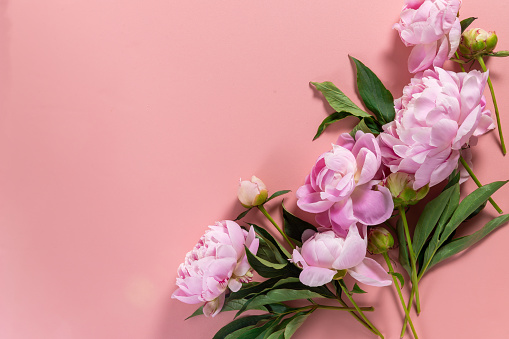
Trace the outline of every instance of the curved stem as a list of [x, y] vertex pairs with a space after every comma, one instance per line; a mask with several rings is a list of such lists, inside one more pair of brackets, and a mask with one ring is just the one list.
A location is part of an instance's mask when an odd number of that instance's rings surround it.
[[367, 318], [351, 296], [343, 280], [340, 280], [339, 283], [345, 295], [346, 295], [357, 311], [362, 319], [366, 322], [380, 338], [384, 339], [384, 337], [380, 332]]
[[[410, 313], [412, 306], [413, 303], [415, 290], [413, 289], [412, 288], [408, 304], [407, 305], [407, 312]], [[405, 333], [408, 320], [405, 318], [400, 336], [402, 339]], [[420, 280], [419, 278], [418, 280]]]
[[266, 210], [263, 205], [257, 205], [258, 208], [267, 218], [276, 228], [283, 237], [292, 248], [293, 249], [295, 249], [295, 246], [287, 236], [278, 225], [274, 220], [269, 214]]
[[411, 239], [405, 212], [404, 208], [400, 205], [398, 208], [404, 227], [405, 235], [407, 240], [407, 244], [410, 255], [411, 266], [412, 270], [411, 278], [412, 284], [412, 290], [415, 290], [416, 306], [417, 314], [421, 313], [420, 312], [420, 301], [418, 287], [417, 271], [416, 266], [416, 261], [415, 252], [414, 252]]
[[[506, 148], [503, 136], [501, 125], [500, 117], [497, 103], [492, 83], [489, 74], [488, 76], [488, 80], [487, 80], [490, 90], [495, 110], [496, 117], [498, 130], [499, 130], [499, 134], [503, 155], [506, 155]], [[482, 68], [484, 72], [488, 72], [482, 56], [478, 56], [477, 59]]]
[[[462, 63], [459, 63], [460, 67], [462, 71], [462, 72], [466, 72], [464, 67]], [[458, 53], [456, 50], [455, 55], [458, 60], [460, 60], [460, 58]]]
[[390, 274], [391, 274], [402, 306], [404, 310], [406, 316], [405, 319], [405, 324], [407, 320], [412, 330], [415, 339], [419, 339], [415, 329], [408, 310], [403, 297], [399, 283], [398, 279], [394, 276], [394, 270], [387, 252], [384, 252], [383, 255], [389, 269]]
[[[479, 181], [463, 157], [460, 154], [460, 161], [463, 166], [467, 171], [471, 177], [478, 187], [482, 187], [483, 186]], [[504, 213], [503, 212], [500, 208], [494, 201], [491, 197], [488, 200], [497, 211], [500, 214]]]

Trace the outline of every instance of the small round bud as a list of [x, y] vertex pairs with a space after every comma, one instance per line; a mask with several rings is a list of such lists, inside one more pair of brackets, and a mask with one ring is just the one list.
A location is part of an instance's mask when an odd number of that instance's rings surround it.
[[467, 59], [472, 59], [478, 56], [485, 55], [493, 52], [498, 42], [498, 38], [495, 32], [488, 32], [482, 29], [477, 28], [467, 30], [462, 34], [460, 44], [458, 48], [460, 54]]
[[241, 203], [244, 207], [249, 208], [260, 205], [265, 203], [268, 197], [268, 192], [266, 187], [264, 183], [260, 179], [255, 176], [252, 176], [251, 181], [244, 181], [240, 180], [238, 191], [238, 198]]
[[367, 250], [372, 254], [378, 254], [386, 252], [394, 246], [394, 239], [391, 233], [386, 229], [382, 227], [371, 227], [368, 233], [368, 243]]
[[429, 185], [425, 185], [425, 186], [417, 190], [413, 190], [414, 180], [414, 176], [406, 173], [397, 172], [389, 175], [381, 184], [389, 189], [393, 198], [395, 208], [401, 206], [406, 207], [404, 206], [414, 205], [425, 197], [429, 191]]

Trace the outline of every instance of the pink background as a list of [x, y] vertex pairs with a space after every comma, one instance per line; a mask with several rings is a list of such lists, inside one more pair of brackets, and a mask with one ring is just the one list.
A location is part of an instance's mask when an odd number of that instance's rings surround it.
[[[225, 313], [214, 318], [183, 319], [197, 308], [169, 298], [175, 289], [176, 268], [211, 222], [235, 217], [242, 209], [235, 199], [238, 180], [255, 174], [264, 180], [271, 191], [299, 188], [316, 158], [336, 140], [338, 133], [353, 127], [354, 119], [329, 129], [318, 141], [310, 142], [318, 125], [331, 110], [308, 82], [331, 80], [359, 105], [349, 53], [373, 69], [397, 98], [410, 77], [405, 68], [408, 52], [391, 26], [398, 18], [403, 0], [353, 2], [340, 0], [305, 1], [285, 0], [258, 1], [94, 0], [0, 0], [0, 338], [157, 338], [209, 338], [234, 315]], [[509, 269], [506, 263], [509, 227], [505, 226], [474, 248], [435, 268], [421, 281], [422, 315], [414, 320], [422, 338], [506, 338]], [[374, 337], [347, 314], [334, 311], [316, 311], [294, 336], [298, 338], [324, 338], [336, 333], [346, 338], [369, 338]], [[360, 304], [376, 306], [377, 311], [369, 316], [388, 338], [398, 338], [402, 317], [393, 288], [366, 288], [370, 293], [358, 297]], [[492, 0], [464, 1], [460, 17], [479, 16], [475, 25], [498, 31], [500, 49], [509, 49], [508, 3]], [[509, 178], [509, 157], [502, 157], [495, 132], [483, 137], [474, 151], [476, 172], [483, 183]], [[509, 138], [509, 60], [493, 59], [488, 62], [502, 112], [506, 134]], [[460, 234], [468, 234], [497, 214], [489, 205], [480, 217], [462, 227]], [[493, 196], [505, 211], [509, 211], [509, 185]], [[286, 197], [287, 207], [311, 222], [312, 216], [297, 211], [293, 194]], [[252, 211], [246, 220], [264, 223]], [[475, 188], [470, 181], [462, 187], [469, 192]], [[268, 208], [277, 214], [277, 201]]]

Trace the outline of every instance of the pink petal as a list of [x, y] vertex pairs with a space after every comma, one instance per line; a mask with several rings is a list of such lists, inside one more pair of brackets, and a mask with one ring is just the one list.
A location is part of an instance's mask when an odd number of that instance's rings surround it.
[[324, 212], [330, 208], [335, 202], [325, 200], [325, 201], [321, 199], [320, 192], [316, 192], [311, 194], [304, 196], [298, 199], [297, 204], [299, 208], [307, 212], [316, 213]]
[[211, 301], [206, 302], [203, 307], [203, 314], [207, 317], [213, 317], [219, 313], [224, 305], [225, 299], [225, 293], [223, 293], [220, 295], [215, 299]]
[[357, 225], [353, 224], [349, 229], [346, 239], [340, 254], [338, 258], [333, 263], [332, 267], [338, 270], [347, 269], [356, 266], [362, 262], [366, 255], [366, 243], [359, 233]]
[[362, 223], [368, 225], [374, 225], [379, 224], [388, 219], [391, 215], [394, 209], [394, 205], [390, 191], [385, 187], [379, 186], [377, 191], [369, 189], [369, 184], [357, 188], [351, 196], [354, 216]]
[[353, 268], [348, 270], [348, 273], [355, 279], [367, 285], [376, 286], [378, 287], [383, 286], [387, 286], [391, 284], [392, 280], [390, 276], [380, 264], [374, 260], [370, 258], [365, 258], [361, 263]]
[[410, 73], [416, 73], [424, 70], [430, 67], [432, 64], [436, 54], [437, 42], [434, 42], [429, 44], [421, 44], [414, 46], [410, 54], [408, 61], [408, 69]]
[[305, 268], [300, 274], [299, 278], [301, 282], [305, 285], [313, 287], [320, 286], [332, 281], [333, 278], [336, 273], [336, 271], [329, 269], [309, 266]]

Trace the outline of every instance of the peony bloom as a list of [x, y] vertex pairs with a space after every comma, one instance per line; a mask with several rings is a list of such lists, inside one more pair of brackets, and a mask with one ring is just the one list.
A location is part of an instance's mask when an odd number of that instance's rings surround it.
[[408, 68], [410, 73], [416, 73], [427, 69], [433, 66], [442, 67], [445, 61], [452, 57], [459, 45], [461, 34], [461, 28], [458, 13], [461, 4], [461, 0], [406, 0], [400, 16], [400, 21], [392, 27], [398, 31], [402, 41], [407, 46], [414, 46], [410, 54], [408, 62]]
[[[379, 135], [380, 146], [384, 164], [389, 167], [391, 172], [403, 172], [415, 175], [414, 189], [419, 189], [427, 184], [431, 187], [439, 183], [448, 177], [457, 166], [462, 148], [475, 144], [478, 136], [483, 134], [494, 127], [490, 111], [486, 109], [486, 102], [483, 93], [487, 81], [488, 73], [481, 73], [475, 70], [468, 73], [454, 73], [437, 67], [433, 70], [428, 70], [412, 79], [410, 84], [403, 89], [403, 96], [395, 101], [396, 115], [395, 120], [383, 126], [384, 132]], [[468, 161], [470, 154], [464, 150], [464, 157]]]
[[331, 151], [325, 153], [320, 156], [306, 179], [305, 185], [300, 187], [296, 194], [298, 199], [297, 204], [302, 210], [316, 214], [316, 222], [324, 228], [332, 228], [338, 235], [345, 235], [350, 226], [359, 222], [366, 225], [373, 225], [381, 223], [389, 218], [394, 207], [390, 191], [385, 187], [377, 186], [381, 163], [381, 153], [378, 143], [373, 135], [358, 131], [356, 135], [356, 141], [348, 134], [342, 134]]
[[364, 239], [359, 235], [358, 225], [351, 225], [346, 238], [339, 236], [332, 231], [328, 231], [320, 233], [306, 232], [303, 238], [307, 235], [311, 235], [307, 240], [303, 239], [304, 242], [301, 249], [294, 249], [291, 261], [303, 268], [299, 278], [302, 283], [308, 286], [320, 286], [332, 281], [334, 277], [335, 279], [342, 278], [347, 272], [355, 279], [365, 284], [375, 286], [386, 286], [391, 284], [392, 280], [383, 267], [374, 260], [366, 257], [366, 250], [367, 246], [366, 235], [366, 226], [363, 226]]
[[255, 176], [252, 176], [251, 181], [244, 181], [240, 180], [239, 184], [238, 193], [238, 198], [241, 203], [244, 207], [249, 208], [263, 204], [267, 200], [268, 194], [267, 189], [265, 185], [260, 179]]
[[254, 229], [250, 229], [249, 233], [241, 228], [238, 224], [232, 221], [226, 220], [209, 227], [193, 250], [187, 253], [185, 260], [178, 268], [177, 284], [178, 288], [171, 297], [189, 304], [204, 302], [203, 313], [207, 316], [214, 316], [219, 313], [224, 303], [227, 288], [235, 292], [241, 288], [243, 282], [249, 282], [252, 278], [252, 271], [245, 255], [244, 245], [253, 253], [257, 252], [259, 241], [255, 236]]

